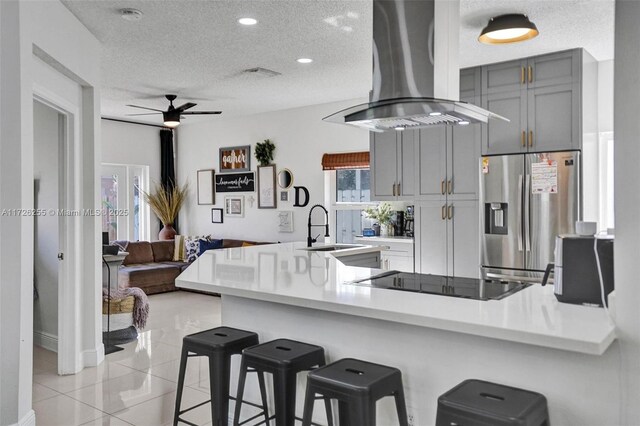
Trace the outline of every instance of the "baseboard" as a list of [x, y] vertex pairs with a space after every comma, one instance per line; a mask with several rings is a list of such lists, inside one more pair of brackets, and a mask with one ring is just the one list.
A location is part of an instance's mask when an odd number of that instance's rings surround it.
[[91, 367], [99, 365], [103, 361], [105, 357], [104, 346], [102, 342], [95, 348], [96, 349], [83, 351], [82, 354], [83, 367]]
[[19, 422], [14, 424], [16, 426], [35, 426], [36, 424], [35, 412], [31, 409]]
[[52, 334], [42, 331], [35, 331], [34, 329], [33, 336], [33, 343], [36, 345], [53, 352], [58, 353], [58, 337]]

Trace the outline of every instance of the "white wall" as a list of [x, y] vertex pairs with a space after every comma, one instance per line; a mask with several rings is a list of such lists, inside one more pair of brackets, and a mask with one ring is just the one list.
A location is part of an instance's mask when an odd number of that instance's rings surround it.
[[[57, 257], [59, 250], [59, 230], [58, 217], [51, 215], [35, 216], [34, 233], [34, 283], [38, 291], [38, 299], [34, 300], [34, 343], [57, 352], [58, 323], [58, 273], [59, 261]], [[58, 209], [59, 185], [59, 168], [60, 116], [57, 111], [39, 102], [34, 102], [34, 147], [35, 209]]]
[[[55, 66], [56, 70], [82, 86], [82, 106], [77, 115], [77, 135], [73, 147], [74, 174], [69, 177], [69, 187], [74, 191], [73, 208], [94, 208], [98, 207], [97, 172], [100, 163], [99, 120], [100, 44], [78, 20], [58, 1], [23, 1], [7, 0], [0, 2], [0, 172], [0, 205], [4, 208], [33, 209], [34, 193], [33, 99], [34, 93], [33, 67], [35, 55]], [[32, 408], [33, 280], [33, 217], [3, 216], [0, 220], [0, 304], [0, 344], [2, 355], [0, 366], [0, 425], [31, 425], [36, 423]], [[67, 319], [74, 327], [69, 346], [73, 353], [71, 361], [74, 369], [97, 363], [103, 358], [100, 313], [99, 222], [91, 217], [71, 222], [74, 228], [73, 240], [68, 249], [77, 257], [77, 273], [84, 286], [73, 289], [68, 296], [77, 301], [76, 317]], [[61, 88], [51, 87], [53, 93]]]
[[637, 184], [640, 180], [640, 121], [637, 116], [640, 109], [640, 80], [637, 73], [640, 68], [640, 51], [629, 47], [635, 46], [640, 38], [640, 2], [632, 1], [616, 1], [615, 53], [614, 130], [616, 139], [614, 147], [615, 167], [615, 214], [616, 230], [615, 253], [616, 315], [617, 332], [621, 348], [620, 360], [622, 399], [619, 403], [622, 416], [622, 424], [631, 425], [640, 424], [640, 328], [640, 318], [638, 314], [640, 303], [640, 287], [638, 283], [638, 255], [640, 249], [640, 191]]
[[[324, 202], [324, 173], [321, 166], [321, 158], [324, 153], [359, 151], [369, 151], [369, 132], [347, 126], [323, 122], [322, 118], [332, 113], [367, 100], [357, 99], [353, 100], [234, 118], [215, 117], [205, 122], [180, 125], [178, 132], [177, 150], [178, 166], [178, 179], [181, 183], [188, 179], [191, 188], [190, 195], [181, 213], [180, 222], [181, 233], [193, 235], [208, 234], [221, 237], [265, 241], [304, 241], [307, 235], [307, 218], [310, 207], [315, 204]], [[224, 224], [211, 224], [211, 207], [223, 207], [225, 194], [216, 194], [216, 206], [197, 205], [196, 190], [196, 170], [201, 169], [219, 169], [218, 148], [251, 144], [251, 168], [256, 171], [257, 162], [254, 156], [255, 143], [271, 138], [276, 146], [274, 161], [278, 169], [287, 168], [293, 172], [295, 186], [305, 186], [310, 192], [309, 205], [303, 208], [293, 208], [293, 190], [289, 190], [289, 202], [280, 202], [278, 197], [278, 209], [258, 209], [257, 204], [257, 193], [245, 193], [245, 218], [224, 218]], [[294, 211], [294, 233], [278, 233], [277, 210], [290, 210]], [[248, 201], [249, 196], [256, 198], [253, 207]]]
[[[102, 119], [101, 123], [102, 139], [102, 163], [138, 165], [149, 166], [150, 189], [155, 182], [160, 182], [160, 128], [156, 127], [112, 121]], [[158, 222], [151, 209], [145, 209], [148, 213], [147, 221], [150, 225], [151, 240], [157, 239], [158, 227]]]

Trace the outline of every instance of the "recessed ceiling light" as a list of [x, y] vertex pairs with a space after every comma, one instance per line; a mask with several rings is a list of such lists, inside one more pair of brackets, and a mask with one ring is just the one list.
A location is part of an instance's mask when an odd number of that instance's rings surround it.
[[142, 18], [143, 14], [140, 10], [132, 8], [124, 8], [119, 10], [121, 16], [124, 20], [131, 21], [140, 21]]
[[242, 24], [243, 25], [249, 26], [257, 24], [258, 21], [256, 19], [252, 18], [240, 18], [239, 20], [238, 18], [238, 23]]
[[312, 59], [308, 58], [300, 58], [296, 60], [298, 61], [296, 62], [304, 64], [312, 63], [313, 61]]
[[536, 37], [539, 33], [535, 24], [529, 20], [527, 16], [523, 14], [507, 14], [491, 18], [487, 26], [482, 31], [478, 39], [481, 42], [487, 44], [500, 44], [513, 43], [527, 40]]

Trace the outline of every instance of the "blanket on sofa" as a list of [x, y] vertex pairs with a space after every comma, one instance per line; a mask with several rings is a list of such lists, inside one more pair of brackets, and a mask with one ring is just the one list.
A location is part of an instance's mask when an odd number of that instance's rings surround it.
[[110, 298], [106, 289], [103, 289], [103, 300], [109, 302], [109, 300], [116, 300], [132, 296], [134, 297], [134, 306], [132, 314], [133, 316], [133, 324], [138, 330], [143, 329], [146, 325], [149, 313], [149, 302], [147, 296], [142, 289], [135, 287], [129, 287], [125, 288], [122, 288], [112, 292]]

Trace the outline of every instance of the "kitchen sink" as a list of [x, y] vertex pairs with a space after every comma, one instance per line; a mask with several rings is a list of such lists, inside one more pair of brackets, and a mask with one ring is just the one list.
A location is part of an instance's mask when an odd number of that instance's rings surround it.
[[357, 245], [337, 244], [332, 245], [326, 245], [322, 246], [312, 247], [301, 248], [300, 250], [311, 251], [322, 252], [335, 251], [354, 248], [365, 247], [364, 245]]

